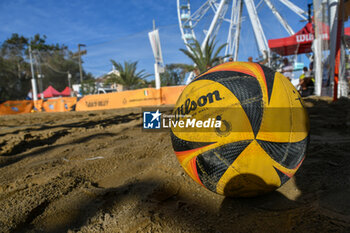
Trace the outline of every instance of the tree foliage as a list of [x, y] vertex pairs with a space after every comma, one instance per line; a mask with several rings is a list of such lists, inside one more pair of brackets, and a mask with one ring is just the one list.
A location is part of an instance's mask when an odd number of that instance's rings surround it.
[[183, 49], [180, 49], [183, 53], [191, 59], [195, 65], [194, 65], [193, 69], [197, 74], [205, 72], [209, 68], [219, 64], [222, 60], [230, 55], [223, 56], [219, 56], [219, 54], [223, 48], [228, 44], [225, 43], [220, 46], [215, 50], [216, 45], [215, 38], [212, 39], [208, 39], [203, 49], [203, 51], [200, 44], [197, 40], [194, 40], [194, 44], [193, 45], [189, 45], [191, 52], [187, 50]]
[[185, 64], [168, 64], [165, 66], [165, 70], [163, 74], [162, 72], [160, 75], [161, 82], [161, 86], [171, 86], [178, 85], [182, 84], [185, 78], [186, 74], [187, 73], [193, 70], [193, 67], [189, 65]]
[[119, 63], [113, 60], [111, 60], [111, 62], [119, 73], [119, 75], [113, 74], [111, 76], [108, 81], [110, 83], [114, 83], [121, 84], [125, 90], [129, 90], [134, 89], [141, 87], [145, 84], [146, 80], [144, 79], [150, 76], [151, 75], [144, 72], [146, 71], [142, 70], [137, 72], [137, 62], [130, 62], [124, 61], [124, 64]]
[[[38, 34], [31, 38], [27, 38], [14, 32], [11, 37], [4, 41], [0, 46], [0, 100], [17, 99], [24, 99], [29, 91], [31, 90], [31, 80], [32, 76], [30, 67], [29, 52], [29, 45], [31, 45], [33, 54], [34, 72], [37, 79], [39, 90], [42, 85], [43, 91], [50, 85], [61, 92], [68, 84], [68, 70], [72, 75], [71, 83], [79, 83], [79, 68], [77, 59], [72, 58], [73, 53], [64, 45], [54, 44], [50, 44], [46, 42], [46, 36]], [[39, 74], [45, 78], [38, 79]], [[84, 76], [88, 76], [84, 71]]]

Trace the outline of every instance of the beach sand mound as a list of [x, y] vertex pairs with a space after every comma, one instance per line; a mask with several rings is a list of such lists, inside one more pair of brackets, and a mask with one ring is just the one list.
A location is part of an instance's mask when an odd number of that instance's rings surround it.
[[169, 133], [146, 133], [141, 131], [142, 117], [140, 109], [130, 109], [88, 112], [48, 113], [39, 113], [0, 117], [0, 232], [173, 232], [350, 232], [350, 100], [342, 99], [335, 103], [326, 98], [308, 98], [304, 100], [309, 112], [311, 128], [311, 140], [304, 163], [294, 177], [278, 190], [267, 195], [253, 198], [227, 198], [214, 194], [198, 185], [187, 176], [177, 161], [172, 149]]

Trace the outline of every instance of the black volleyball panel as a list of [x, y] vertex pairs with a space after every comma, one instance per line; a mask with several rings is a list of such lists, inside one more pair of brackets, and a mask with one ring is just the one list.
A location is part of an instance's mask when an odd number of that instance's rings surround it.
[[282, 143], [265, 141], [257, 140], [257, 141], [261, 147], [265, 150], [270, 157], [283, 166], [289, 169], [293, 169], [297, 167], [297, 165], [301, 162], [304, 157], [305, 152], [307, 147], [309, 135], [306, 138], [298, 142], [290, 143]]
[[238, 142], [230, 143], [205, 152], [197, 156], [196, 164], [197, 168], [198, 175], [201, 181], [205, 187], [214, 192], [216, 192], [216, 186], [218, 182], [228, 168], [243, 151], [251, 142], [253, 140], [242, 141]]

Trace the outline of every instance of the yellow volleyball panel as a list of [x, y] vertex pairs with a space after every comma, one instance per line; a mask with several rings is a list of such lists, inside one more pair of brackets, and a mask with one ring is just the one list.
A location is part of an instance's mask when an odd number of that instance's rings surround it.
[[217, 193], [227, 196], [254, 196], [274, 190], [281, 185], [281, 180], [274, 166], [275, 163], [260, 146], [256, 141], [253, 141], [241, 154], [227, 170], [219, 181], [216, 187]]
[[[239, 141], [254, 138], [251, 125], [249, 120], [239, 101], [234, 95], [233, 93], [220, 83], [209, 80], [199, 80], [189, 85], [184, 91], [177, 102], [174, 111], [175, 118], [178, 122], [176, 126], [172, 125], [172, 131], [174, 135], [182, 140], [194, 142], [219, 142], [222, 144], [229, 142]], [[203, 122], [203, 124], [196, 124], [199, 122]], [[219, 121], [220, 125], [216, 125]]]
[[308, 135], [309, 129], [309, 120], [307, 111], [305, 107], [304, 102], [299, 93], [295, 88], [292, 83], [281, 74], [280, 73], [276, 73], [276, 77], [281, 80], [285, 88], [285, 92], [289, 95], [290, 103], [291, 115], [291, 119], [292, 123], [291, 128], [290, 142], [297, 142], [304, 139]]
[[297, 142], [306, 138], [308, 134], [308, 117], [299, 94], [290, 82], [289, 80], [279, 73], [276, 73], [270, 101], [265, 107], [263, 117], [257, 139], [262, 140], [276, 142]]

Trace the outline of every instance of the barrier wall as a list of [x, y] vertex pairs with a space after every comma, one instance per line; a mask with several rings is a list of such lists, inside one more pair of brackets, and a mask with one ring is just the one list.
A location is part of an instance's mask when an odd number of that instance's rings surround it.
[[149, 88], [134, 90], [113, 93], [98, 95], [91, 95], [85, 96], [79, 100], [76, 106], [76, 111], [84, 111], [95, 110], [112, 109], [132, 107], [151, 106], [155, 105], [168, 104], [175, 104], [179, 96], [185, 87], [186, 86], [173, 86], [169, 87], [163, 87], [158, 90], [153, 88]]
[[142, 89], [126, 91], [99, 95], [91, 95], [85, 96], [79, 100], [76, 106], [76, 111], [102, 110], [103, 109], [113, 109], [131, 107], [159, 105], [161, 104], [161, 96], [159, 90], [152, 88], [145, 88], [147, 89]]
[[18, 100], [14, 101], [7, 101], [1, 104], [0, 105], [0, 115], [16, 114], [25, 113], [29, 113], [32, 111], [33, 107], [33, 101], [29, 100]]
[[161, 99], [161, 104], [167, 104], [165, 105], [171, 104], [175, 104], [176, 102], [183, 90], [186, 86], [170, 86], [168, 87], [162, 87], [160, 90], [162, 98]]
[[61, 97], [63, 98], [51, 99], [47, 100], [43, 103], [42, 108], [43, 106], [44, 111], [49, 112], [62, 112], [71, 111], [73, 110], [75, 105], [76, 105], [77, 99], [76, 97]]
[[34, 107], [33, 105], [34, 111], [38, 112], [42, 112], [43, 105], [44, 101], [43, 99], [40, 99], [36, 101], [32, 101], [34, 102]]
[[69, 111], [75, 111], [75, 109], [77, 102], [77, 97], [65, 97], [61, 98], [64, 99], [66, 109]]
[[168, 105], [175, 104], [178, 98], [185, 87], [186, 86], [172, 86], [168, 87], [163, 87], [158, 90], [153, 88], [149, 88], [134, 90], [113, 93], [96, 95], [91, 95], [85, 96], [77, 102], [77, 97], [65, 97], [53, 99], [33, 101], [29, 100], [7, 101], [1, 104], [0, 105], [0, 115], [25, 113], [29, 113], [33, 111], [60, 112], [73, 111], [71, 110], [82, 111], [112, 109], [134, 107], [138, 107], [160, 105]]

